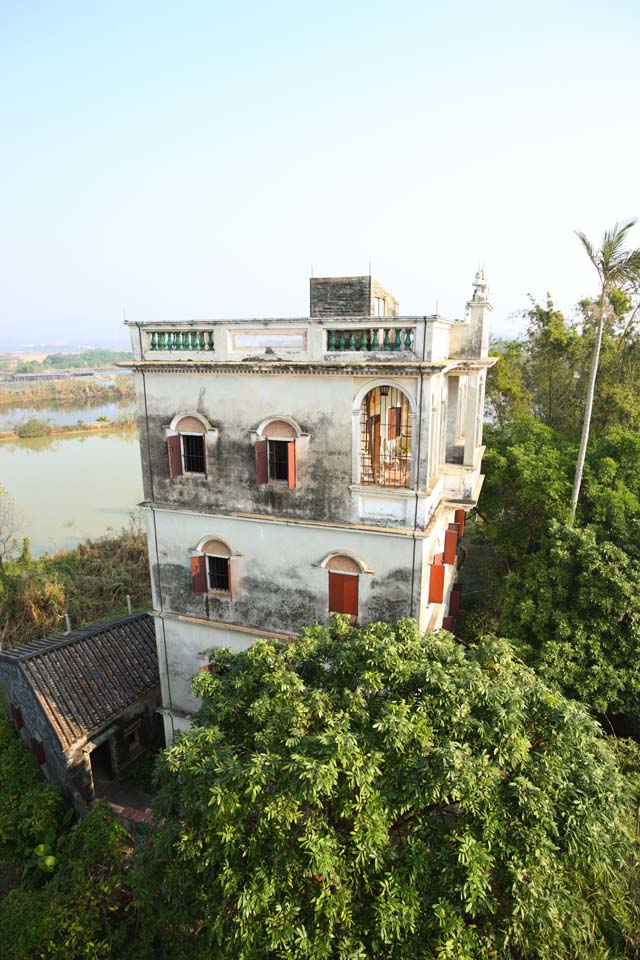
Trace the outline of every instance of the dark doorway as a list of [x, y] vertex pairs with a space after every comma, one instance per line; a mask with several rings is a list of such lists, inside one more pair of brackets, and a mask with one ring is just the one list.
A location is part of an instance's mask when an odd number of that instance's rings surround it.
[[114, 775], [110, 749], [110, 738], [109, 737], [91, 752], [90, 757], [91, 766], [94, 782], [103, 782], [112, 780]]

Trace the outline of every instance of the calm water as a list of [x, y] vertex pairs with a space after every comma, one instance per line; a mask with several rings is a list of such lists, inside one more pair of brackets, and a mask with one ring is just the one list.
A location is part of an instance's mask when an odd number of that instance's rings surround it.
[[[136, 431], [115, 432], [0, 442], [0, 484], [5, 487], [26, 520], [19, 534], [30, 536], [33, 555], [74, 546], [86, 537], [97, 537], [112, 530], [116, 532], [128, 524], [129, 515], [136, 510], [136, 505], [142, 498], [142, 488], [138, 436]], [[96, 408], [84, 408], [80, 411], [64, 411], [73, 414], [71, 423], [80, 418], [87, 420], [93, 419]], [[57, 416], [61, 411], [39, 410], [36, 415], [43, 418]], [[110, 406], [120, 409], [118, 404], [102, 405], [106, 412]], [[116, 416], [124, 414], [104, 412], [105, 416]]]
[[135, 411], [135, 403], [124, 401], [74, 407], [18, 407], [6, 408], [0, 411], [0, 431], [9, 429], [13, 426], [33, 417], [42, 420], [49, 420], [52, 425], [63, 425], [75, 423], [79, 420], [92, 421], [102, 416], [106, 416], [111, 420], [133, 415]]

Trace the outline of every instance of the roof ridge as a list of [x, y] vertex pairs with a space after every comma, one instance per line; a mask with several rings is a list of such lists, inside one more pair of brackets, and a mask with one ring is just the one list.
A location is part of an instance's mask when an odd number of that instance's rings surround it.
[[120, 625], [133, 622], [147, 618], [151, 619], [151, 614], [147, 611], [111, 620], [102, 621], [85, 627], [80, 627], [65, 633], [39, 639], [5, 650], [0, 650], [0, 659], [6, 658], [13, 661], [17, 660], [22, 661], [35, 658], [42, 655], [75, 643], [88, 640]]

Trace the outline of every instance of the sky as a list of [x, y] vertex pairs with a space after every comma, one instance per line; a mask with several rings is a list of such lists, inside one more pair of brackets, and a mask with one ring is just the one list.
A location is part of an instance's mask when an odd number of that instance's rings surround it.
[[[402, 314], [462, 316], [478, 264], [484, 263], [491, 288], [496, 335], [518, 335], [526, 325], [519, 312], [549, 291], [563, 310], [597, 289], [597, 278], [573, 231], [581, 228], [596, 241], [615, 220], [640, 215], [637, 57], [640, 11], [638, 1], [517, 3], [415, 0], [321, 3], [196, 0], [104, 3], [0, 0], [0, 344], [127, 342], [121, 319], [144, 321], [308, 314], [308, 276], [373, 274], [398, 298]], [[640, 227], [631, 236], [640, 246]]]

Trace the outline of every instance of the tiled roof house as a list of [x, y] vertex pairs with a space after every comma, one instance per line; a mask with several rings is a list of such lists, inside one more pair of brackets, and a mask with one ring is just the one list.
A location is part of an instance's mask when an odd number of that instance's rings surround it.
[[35, 641], [0, 653], [0, 681], [7, 709], [20, 733], [29, 744], [45, 774], [59, 783], [72, 799], [78, 792], [86, 803], [94, 798], [94, 778], [109, 778], [141, 752], [144, 743], [157, 740], [160, 722], [156, 712], [160, 701], [158, 663], [153, 619], [147, 614], [139, 614], [76, 630], [51, 638]]

